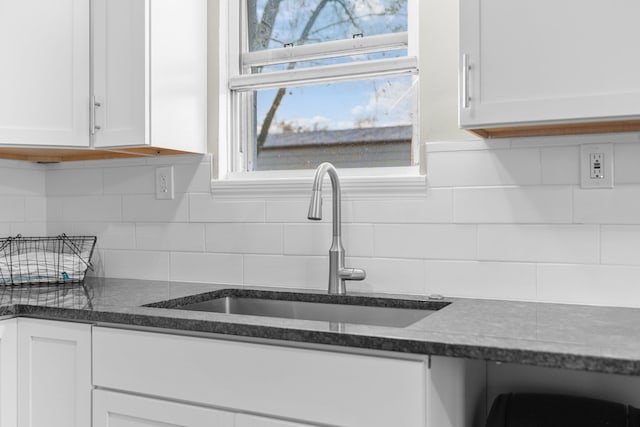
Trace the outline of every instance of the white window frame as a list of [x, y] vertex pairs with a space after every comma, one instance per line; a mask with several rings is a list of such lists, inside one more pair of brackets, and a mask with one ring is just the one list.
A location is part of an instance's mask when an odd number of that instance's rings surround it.
[[[401, 167], [369, 168], [346, 168], [341, 170], [341, 175], [364, 182], [380, 182], [387, 177], [397, 177], [403, 180], [423, 181], [419, 164], [423, 163], [420, 137], [418, 45], [419, 37], [419, 0], [408, 0], [408, 32], [342, 40], [252, 52], [241, 46], [248, 46], [247, 33], [239, 23], [247, 18], [242, 10], [245, 0], [220, 0], [220, 36], [219, 43], [221, 64], [220, 77], [220, 112], [217, 174], [218, 178], [233, 182], [244, 181], [281, 182], [285, 180], [293, 183], [312, 175], [313, 171], [307, 170], [250, 171], [247, 155], [250, 151], [249, 142], [254, 138], [249, 108], [243, 109], [250, 90], [258, 89], [277, 88], [285, 84], [289, 85], [314, 84], [330, 81], [344, 81], [389, 76], [415, 75], [414, 93], [416, 108], [413, 129], [412, 158], [416, 159], [416, 165]], [[334, 57], [338, 53], [358, 54], [375, 52], [392, 48], [407, 48], [407, 57], [304, 68], [259, 74], [242, 74], [242, 66], [247, 67], [291, 62], [291, 57], [298, 61]]]

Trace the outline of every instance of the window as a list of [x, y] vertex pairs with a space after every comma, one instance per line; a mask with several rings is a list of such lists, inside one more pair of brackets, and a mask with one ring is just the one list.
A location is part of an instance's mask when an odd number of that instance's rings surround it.
[[228, 83], [230, 94], [230, 135], [233, 142], [230, 154], [230, 168], [232, 172], [315, 168], [320, 162], [329, 161], [342, 168], [402, 166], [417, 165], [417, 81], [417, 59], [413, 33], [417, 30], [408, 17], [416, 16], [417, 0], [229, 0], [230, 34], [238, 34], [237, 39], [230, 36]]

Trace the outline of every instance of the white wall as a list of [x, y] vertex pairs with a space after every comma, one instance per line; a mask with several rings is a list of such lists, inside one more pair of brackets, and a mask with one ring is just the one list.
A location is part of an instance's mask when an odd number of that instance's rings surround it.
[[14, 236], [20, 234], [26, 236], [46, 234], [46, 206], [45, 183], [45, 170], [42, 166], [23, 162], [3, 160], [0, 163], [0, 237]]

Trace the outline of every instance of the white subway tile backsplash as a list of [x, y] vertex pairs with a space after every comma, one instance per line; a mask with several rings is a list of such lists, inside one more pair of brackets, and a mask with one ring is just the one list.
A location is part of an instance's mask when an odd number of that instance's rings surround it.
[[58, 222], [65, 221], [71, 222], [90, 221], [104, 222], [111, 221], [117, 222], [122, 220], [122, 200], [121, 196], [104, 195], [106, 196], [83, 196], [47, 197], [47, 215], [48, 221]]
[[172, 252], [170, 257], [171, 267], [170, 280], [176, 281], [195, 282], [202, 282], [226, 284], [243, 284], [243, 264], [242, 255], [236, 255], [205, 253]]
[[[369, 224], [345, 224], [343, 227], [343, 242], [347, 256], [362, 257], [369, 257], [373, 256], [374, 248], [374, 236], [373, 225]], [[329, 246], [325, 250], [325, 254], [328, 254]]]
[[497, 261], [554, 262], [571, 263], [599, 263], [600, 259], [599, 227], [590, 225], [478, 225], [478, 247], [479, 259]]
[[285, 256], [266, 255], [244, 255], [244, 284], [249, 285], [257, 285], [309, 289], [327, 289], [328, 283], [328, 261], [326, 257]]
[[541, 185], [541, 173], [540, 150], [537, 148], [527, 149], [482, 150], [474, 151], [440, 152], [429, 153], [427, 170], [430, 186], [437, 187], [480, 186], [507, 185]]
[[59, 233], [63, 232], [67, 234], [93, 236], [97, 236], [97, 247], [103, 249], [119, 249], [123, 250], [136, 248], [135, 235], [135, 223], [105, 222], [78, 222], [76, 223], [66, 224], [63, 228], [60, 223], [55, 223], [55, 228], [59, 230]]
[[623, 264], [640, 265], [640, 226], [610, 225], [603, 225], [601, 228], [601, 255], [603, 264]]
[[157, 200], [154, 195], [126, 195], [122, 196], [122, 217], [123, 221], [132, 222], [189, 222], [189, 201], [187, 195], [183, 194], [177, 193], [174, 200]]
[[298, 224], [294, 223], [288, 224], [284, 224], [284, 254], [289, 255], [314, 255], [318, 256], [327, 255], [332, 242], [332, 223], [319, 223]]
[[538, 297], [540, 301], [549, 302], [561, 302], [600, 305], [635, 307], [640, 307], [640, 267], [632, 266], [588, 265], [555, 264], [544, 264], [538, 266]]
[[391, 259], [377, 258], [365, 258], [349, 257], [346, 261], [346, 266], [354, 268], [363, 268], [366, 272], [367, 276], [364, 281], [347, 281], [347, 291], [360, 292], [390, 293], [405, 294], [424, 295], [425, 291], [425, 274], [424, 261], [420, 260]]
[[[310, 200], [310, 196], [302, 199], [298, 198], [294, 198], [283, 200], [266, 200], [266, 222], [293, 223], [308, 223], [312, 221], [307, 218]], [[333, 218], [332, 211], [332, 201], [330, 196], [324, 194], [322, 201], [323, 205], [321, 222], [326, 223], [331, 223]], [[342, 223], [348, 223], [353, 221], [353, 202], [349, 200], [342, 200], [341, 207]]]
[[208, 194], [189, 194], [190, 217], [190, 221], [195, 222], [265, 222], [265, 201], [216, 201]]
[[25, 221], [26, 216], [25, 205], [26, 205], [25, 198], [21, 196], [0, 196], [0, 222], [20, 222]]
[[489, 298], [524, 300], [536, 300], [536, 275], [535, 264], [496, 262], [458, 261], [425, 261], [426, 273], [426, 293], [457, 297]]
[[360, 223], [446, 223], [451, 222], [453, 218], [452, 189], [430, 189], [424, 199], [395, 199], [391, 198], [386, 200], [353, 201], [353, 222]]
[[574, 188], [574, 222], [578, 223], [597, 224], [640, 224], [640, 185], [626, 185], [624, 186], [618, 186], [613, 189], [581, 189], [577, 187]]
[[204, 228], [204, 224], [190, 223], [179, 223], [137, 223], [135, 226], [135, 239], [137, 249], [148, 250], [153, 250], [195, 252], [203, 252], [205, 247]]
[[9, 168], [0, 167], [0, 195], [16, 195], [29, 196], [40, 195], [44, 196], [45, 192], [45, 170], [35, 170], [30, 168], [8, 167]]
[[638, 164], [640, 164], [640, 143], [632, 143], [628, 144], [614, 144], [614, 184], [636, 184], [640, 183], [640, 168], [638, 168]]
[[[332, 242], [333, 235], [331, 223], [315, 222], [310, 222], [306, 224], [293, 223], [289, 224], [284, 224], [284, 253], [288, 255], [327, 255]], [[343, 224], [342, 229], [342, 241], [347, 255], [352, 256], [372, 256], [373, 252], [373, 226], [369, 224]]]
[[563, 147], [549, 147], [541, 149], [542, 171], [542, 183], [546, 185], [553, 185], [572, 184], [576, 185], [580, 183], [580, 146], [565, 146]]
[[[378, 197], [343, 200], [343, 242], [347, 255], [347, 266], [367, 269], [367, 280], [347, 283], [350, 290], [422, 295], [432, 293], [454, 296], [637, 306], [640, 272], [640, 168], [640, 141], [635, 133], [632, 140], [581, 137], [512, 140], [451, 146], [431, 143], [428, 180], [431, 187], [423, 198]], [[178, 156], [159, 159], [133, 159], [36, 165], [0, 161], [0, 235], [56, 235], [61, 233], [98, 236], [98, 244], [93, 261], [99, 268], [91, 275], [130, 278], [226, 283], [326, 290], [328, 275], [328, 252], [331, 241], [331, 195], [326, 190], [322, 222], [307, 220], [308, 197], [260, 197], [219, 200], [210, 194], [210, 156]], [[580, 142], [615, 142], [616, 188], [609, 190], [583, 190], [578, 187]], [[170, 201], [155, 200], [155, 167], [169, 164], [174, 165], [177, 199]]]
[[[46, 222], [22, 222], [20, 223], [12, 223], [10, 229], [10, 235], [15, 236], [19, 234], [26, 237], [40, 237], [47, 236], [47, 226]], [[2, 236], [7, 236], [3, 234]]]
[[206, 225], [206, 252], [226, 253], [267, 254], [282, 254], [283, 250], [283, 224], [254, 223], [210, 223]]
[[104, 250], [102, 253], [104, 266], [105, 276], [115, 278], [133, 278], [147, 280], [169, 280], [169, 253], [167, 252], [116, 250]]
[[572, 223], [572, 199], [571, 186], [543, 186], [539, 187], [492, 187], [470, 188], [456, 188], [453, 195], [454, 203], [454, 223], [461, 223]]
[[[285, 200], [266, 200], [266, 222], [287, 223], [307, 223], [310, 221], [307, 217], [309, 206], [309, 199], [292, 199]], [[332, 220], [332, 209], [323, 209], [323, 215], [322, 222], [326, 223]], [[323, 207], [326, 207], [325, 202], [326, 198], [323, 202]]]
[[104, 194], [155, 194], [155, 177], [154, 168], [147, 166], [139, 166], [113, 167], [108, 167], [103, 169], [104, 185]]
[[374, 229], [374, 256], [384, 258], [408, 258], [431, 259], [477, 259], [477, 225], [437, 224], [375, 224]]
[[47, 222], [47, 200], [45, 196], [35, 196], [31, 197], [25, 197], [25, 220], [28, 222], [32, 221], [43, 222]]
[[15, 236], [14, 231], [13, 233], [14, 227], [17, 227], [18, 224], [25, 224], [23, 223], [18, 223], [14, 224], [10, 223], [0, 222], [0, 238], [7, 238], [5, 237]]
[[103, 193], [103, 173], [101, 168], [88, 168], [86, 169], [62, 170], [50, 170], [46, 172], [46, 194], [49, 196], [76, 196], [97, 195]]
[[200, 193], [204, 193], [209, 194], [211, 187], [211, 164], [201, 162], [194, 164], [177, 164], [174, 168], [175, 189], [177, 192]]

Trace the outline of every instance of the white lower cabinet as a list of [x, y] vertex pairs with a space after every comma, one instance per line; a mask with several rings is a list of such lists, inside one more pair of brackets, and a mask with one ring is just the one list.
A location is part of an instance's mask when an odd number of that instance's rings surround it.
[[18, 318], [17, 358], [17, 402], [18, 414], [17, 418], [19, 427], [86, 427], [91, 424], [91, 326], [86, 324]]
[[91, 422], [91, 326], [84, 324], [19, 318], [0, 321], [0, 427], [88, 427]]
[[[114, 411], [100, 403], [101, 390], [117, 391], [123, 395], [145, 396], [159, 401], [187, 403], [183, 413], [190, 414], [190, 404], [195, 415], [209, 410], [196, 408], [221, 408], [234, 414], [232, 427], [301, 427], [324, 426], [363, 427], [472, 427], [479, 415], [482, 419], [483, 399], [484, 363], [448, 358], [431, 358], [405, 355], [401, 358], [389, 353], [357, 354], [321, 349], [300, 348], [101, 327], [93, 327], [93, 381], [97, 388], [94, 415], [94, 427], [130, 427], [147, 424], [105, 422], [106, 414], [119, 414], [121, 405]], [[143, 420], [163, 414], [137, 405], [134, 398], [121, 397], [122, 401], [128, 401], [126, 417]], [[170, 425], [191, 426], [188, 414], [183, 421], [149, 421], [153, 427], [155, 422], [164, 422]]]
[[0, 427], [15, 427], [17, 424], [17, 401], [16, 397], [17, 391], [17, 350], [17, 319], [0, 320]]
[[223, 411], [149, 398], [101, 390], [95, 390], [93, 396], [93, 427], [165, 427], [169, 426], [192, 427], [233, 427], [233, 413]]
[[93, 394], [93, 427], [166, 427], [167, 425], [185, 427], [314, 427], [313, 425], [247, 414], [243, 414], [152, 398], [137, 396], [128, 394], [96, 389]]

